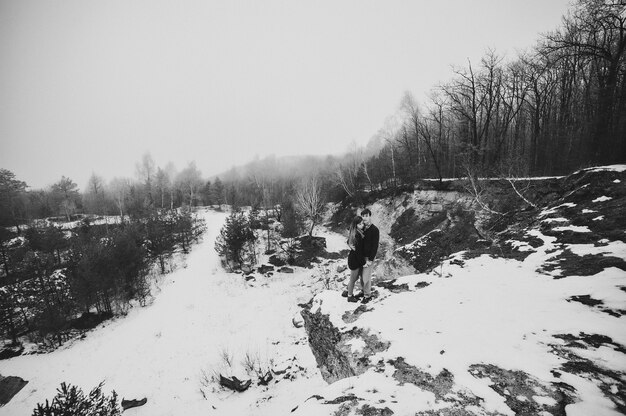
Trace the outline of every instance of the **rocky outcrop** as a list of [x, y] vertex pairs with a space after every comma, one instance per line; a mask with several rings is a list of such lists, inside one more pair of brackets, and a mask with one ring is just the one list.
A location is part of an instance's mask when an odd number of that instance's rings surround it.
[[[308, 336], [309, 344], [315, 357], [324, 380], [331, 383], [344, 378], [350, 377], [364, 373], [367, 369], [374, 366], [369, 357], [377, 352], [386, 350], [389, 344], [380, 340], [374, 335], [362, 329], [354, 328], [348, 330], [335, 326], [326, 314], [322, 313], [319, 309], [313, 310], [311, 303], [305, 305], [301, 313]], [[362, 349], [355, 350], [351, 343], [356, 340], [363, 343]]]
[[[624, 414], [625, 376], [622, 365], [626, 352], [626, 342], [620, 324], [626, 312], [626, 285], [624, 245], [626, 238], [626, 167], [616, 170], [588, 169], [564, 178], [550, 179], [545, 186], [536, 183], [526, 196], [538, 206], [477, 220], [471, 212], [442, 204], [432, 204], [429, 218], [408, 202], [394, 218], [382, 209], [388, 201], [375, 201], [373, 211], [382, 232], [389, 231], [403, 246], [394, 254], [403, 256], [422, 274], [404, 276], [394, 281], [380, 275], [375, 299], [364, 305], [345, 302], [340, 292], [322, 291], [303, 307], [302, 314], [310, 346], [324, 379], [332, 385], [299, 406], [303, 414], [388, 414], [439, 415], [562, 415], [611, 409]], [[506, 210], [507, 183], [499, 183], [494, 194], [502, 197], [491, 207]], [[488, 243], [482, 236], [486, 228], [490, 233]], [[419, 405], [405, 406], [406, 401]]]
[[19, 377], [14, 376], [10, 376], [4, 377], [0, 374], [0, 406], [3, 406], [9, 402], [28, 382]]
[[473, 249], [479, 246], [490, 245], [479, 234], [474, 224], [476, 219], [471, 211], [464, 211], [460, 209], [447, 212], [443, 221], [435, 228], [416, 240], [397, 249], [396, 253], [407, 260], [418, 272], [425, 272], [440, 264], [446, 257], [453, 253], [464, 250]]

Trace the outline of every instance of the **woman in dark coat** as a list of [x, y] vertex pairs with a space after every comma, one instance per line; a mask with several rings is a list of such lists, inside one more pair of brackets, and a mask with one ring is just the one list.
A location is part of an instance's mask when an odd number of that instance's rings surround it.
[[354, 287], [357, 280], [360, 276], [362, 280], [363, 266], [365, 263], [363, 240], [363, 230], [364, 224], [361, 216], [356, 216], [352, 221], [350, 226], [348, 239], [347, 243], [350, 248], [350, 252], [348, 256], [348, 266], [351, 272], [347, 292], [349, 302], [356, 302], [357, 298], [353, 294]]

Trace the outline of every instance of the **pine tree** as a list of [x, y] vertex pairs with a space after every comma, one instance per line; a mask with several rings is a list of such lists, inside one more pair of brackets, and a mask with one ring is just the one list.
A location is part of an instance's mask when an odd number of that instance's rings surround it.
[[232, 268], [236, 268], [240, 267], [247, 262], [251, 263], [255, 262], [255, 243], [257, 238], [250, 226], [248, 218], [241, 212], [233, 212], [226, 220], [225, 224], [222, 228], [215, 244], [215, 249], [221, 257], [222, 255], [227, 263]]

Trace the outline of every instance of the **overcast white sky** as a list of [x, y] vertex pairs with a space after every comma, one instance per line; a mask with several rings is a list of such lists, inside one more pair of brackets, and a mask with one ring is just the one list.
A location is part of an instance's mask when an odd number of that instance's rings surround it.
[[351, 142], [365, 144], [397, 108], [404, 91], [411, 91], [420, 101], [435, 84], [448, 80], [450, 65], [478, 61], [488, 47], [515, 57], [515, 51], [533, 46], [540, 33], [557, 28], [570, 0], [323, 1], [67, 0], [0, 0], [0, 167], [9, 169], [33, 188], [42, 188], [67, 175], [83, 189], [92, 171], [109, 180], [116, 176], [135, 176], [135, 165], [147, 151], [161, 167], [171, 160], [180, 170], [194, 159], [205, 178], [251, 160], [255, 155], [338, 154], [347, 150]]

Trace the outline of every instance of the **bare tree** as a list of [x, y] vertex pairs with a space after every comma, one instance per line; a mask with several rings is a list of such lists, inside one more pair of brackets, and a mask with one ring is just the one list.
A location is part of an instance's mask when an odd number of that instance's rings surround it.
[[84, 204], [86, 211], [93, 213], [102, 214], [104, 213], [105, 205], [104, 184], [104, 180], [93, 172], [88, 181], [86, 191], [83, 198]]
[[198, 197], [198, 190], [202, 187], [203, 183], [200, 171], [197, 168], [195, 162], [191, 161], [188, 166], [178, 174], [176, 182], [183, 195], [189, 196], [189, 206], [193, 206]]
[[154, 201], [152, 193], [153, 189], [152, 190], [156, 170], [155, 163], [151, 155], [147, 151], [142, 157], [141, 162], [136, 165], [136, 170], [137, 176], [140, 181], [144, 186], [144, 190], [146, 199], [146, 204], [151, 207], [154, 203]]
[[159, 167], [157, 170], [155, 177], [155, 187], [158, 194], [157, 194], [160, 201], [160, 207], [165, 209], [165, 200], [166, 194], [168, 194], [172, 184], [171, 185], [172, 180], [167, 171]]
[[320, 183], [316, 175], [308, 178], [303, 179], [296, 191], [295, 200], [295, 206], [300, 215], [311, 223], [311, 227], [309, 231], [309, 236], [312, 236], [314, 227], [321, 218], [324, 208], [324, 203]]
[[124, 221], [124, 217], [126, 209], [127, 200], [129, 195], [130, 189], [130, 180], [123, 178], [115, 178], [110, 182], [109, 187], [110, 191], [116, 206], [119, 211], [120, 217], [122, 222]]

